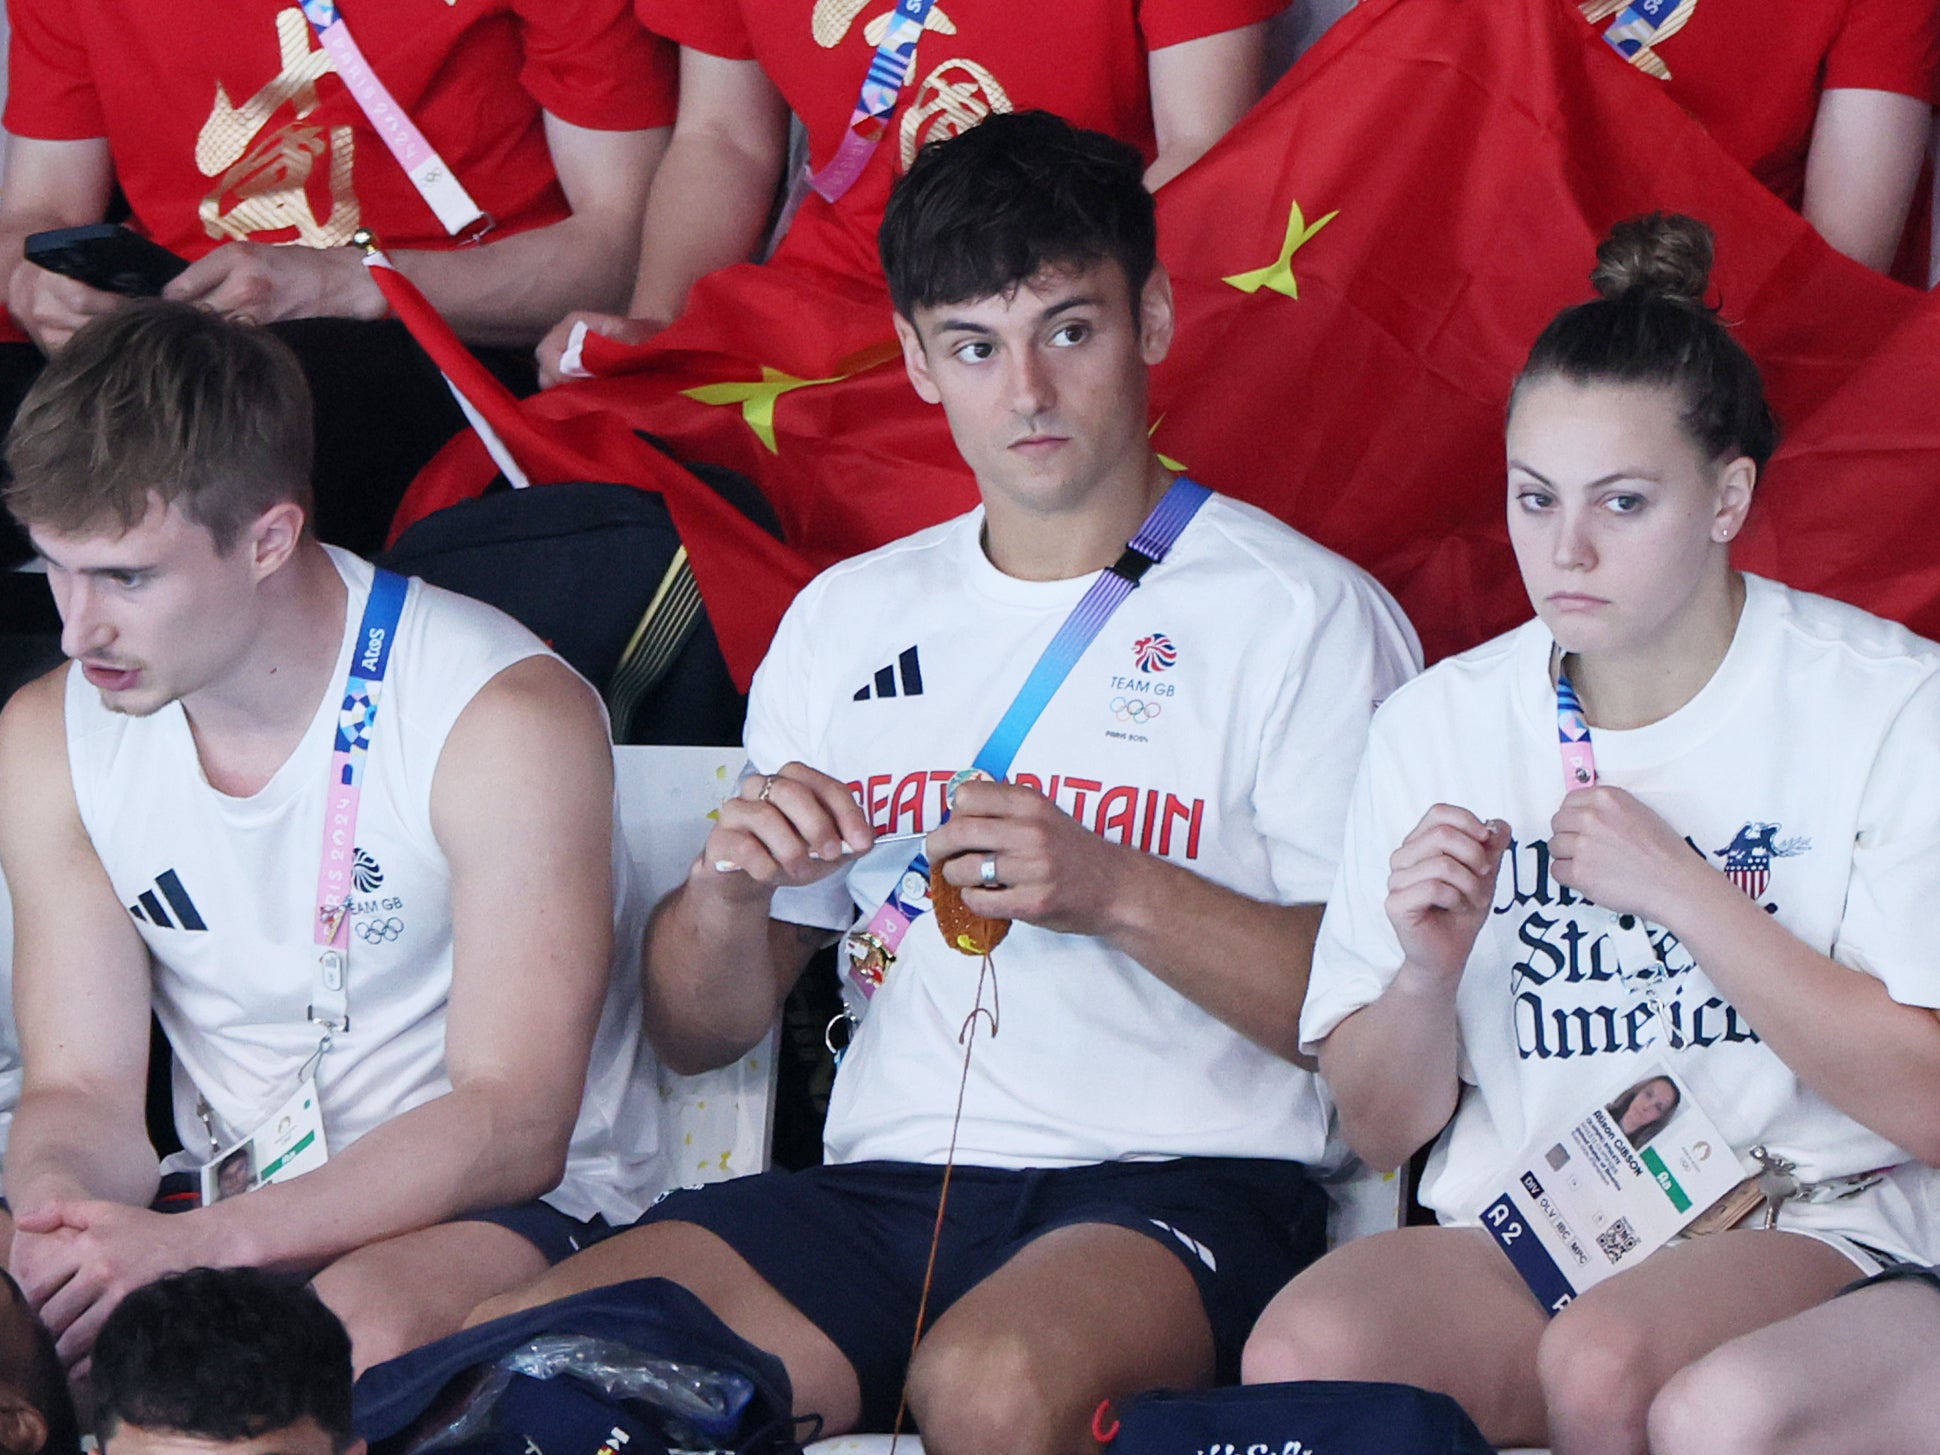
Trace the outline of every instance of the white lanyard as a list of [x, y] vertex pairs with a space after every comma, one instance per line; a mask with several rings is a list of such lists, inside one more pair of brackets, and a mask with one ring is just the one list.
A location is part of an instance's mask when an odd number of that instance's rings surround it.
[[480, 208], [379, 78], [351, 34], [333, 0], [302, 0], [303, 10], [346, 88], [447, 233], [474, 243], [492, 228], [494, 220]]

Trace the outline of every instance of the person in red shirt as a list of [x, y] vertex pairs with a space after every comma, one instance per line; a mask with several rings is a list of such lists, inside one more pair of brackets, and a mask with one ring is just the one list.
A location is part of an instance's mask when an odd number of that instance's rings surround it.
[[[5, 125], [11, 136], [0, 193], [0, 285], [15, 322], [45, 352], [120, 299], [22, 261], [28, 233], [104, 220], [118, 185], [137, 230], [192, 261], [167, 295], [266, 323], [336, 319], [290, 331], [320, 399], [320, 526], [327, 538], [367, 550], [377, 545], [397, 494], [435, 447], [463, 423], [431, 368], [412, 356], [400, 325], [369, 328], [387, 309], [350, 239], [367, 227], [472, 345], [506, 350], [495, 362], [508, 372], [565, 308], [622, 304], [631, 286], [641, 207], [674, 119], [674, 47], [645, 34], [620, 0], [397, 0], [384, 6], [345, 0], [341, 14], [380, 79], [490, 220], [478, 241], [449, 236], [346, 87], [301, 9], [286, 0], [192, 0], [163, 8], [113, 0], [14, 0]], [[3, 373], [30, 376], [37, 364], [23, 349]]]
[[1662, 82], [1671, 95], [1766, 187], [1806, 217], [1834, 248], [1874, 268], [1923, 285], [1928, 281], [1925, 250], [1895, 269], [1920, 177], [1933, 105], [1940, 101], [1940, 5], [1933, 0], [1685, 0], [1584, 0], [1577, 7], [1617, 53]]
[[[1242, 116], [1262, 91], [1266, 23], [1287, 0], [1102, 0], [1052, 11], [1020, 0], [964, 5], [942, 0], [932, 9], [889, 131], [860, 177], [837, 203], [809, 194], [774, 261], [853, 274], [881, 289], [874, 239], [890, 187], [925, 141], [956, 134], [991, 113], [1041, 107], [1139, 146], [1148, 159], [1147, 184], [1155, 187], [1190, 164]], [[541, 349], [542, 378], [554, 383], [575, 322], [619, 342], [638, 343], [680, 316], [697, 279], [751, 256], [759, 245], [788, 156], [788, 112], [806, 126], [810, 168], [825, 166], [845, 134], [861, 83], [893, 7], [883, 0], [635, 0], [635, 11], [649, 29], [679, 42], [681, 103], [671, 145], [649, 200], [631, 316], [578, 312], [555, 329]]]

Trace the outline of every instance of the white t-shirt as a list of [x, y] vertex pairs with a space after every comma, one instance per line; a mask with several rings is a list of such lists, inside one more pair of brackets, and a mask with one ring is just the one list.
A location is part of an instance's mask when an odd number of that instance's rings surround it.
[[[1564, 797], [1547, 629], [1537, 621], [1437, 666], [1395, 694], [1376, 717], [1349, 820], [1341, 871], [1324, 919], [1301, 1034], [1310, 1048], [1388, 986], [1403, 956], [1385, 911], [1389, 856], [1437, 800], [1509, 822], [1514, 840], [1500, 870], [1493, 913], [1478, 937], [1458, 992], [1462, 1100], [1430, 1161], [1421, 1196], [1444, 1220], [1469, 1220], [1501, 1189], [1515, 1155], [1539, 1132], [1635, 1080], [1645, 1060], [1669, 1059], [1740, 1155], [1759, 1144], [1796, 1162], [1801, 1179], [1818, 1180], [1909, 1161], [1906, 1153], [1844, 1115], [1800, 1083], [1673, 937], [1651, 925], [1665, 967], [1658, 997], [1687, 1047], [1669, 1048], [1644, 994], [1615, 973], [1608, 912], [1565, 890], [1547, 873], [1549, 822]], [[1930, 918], [1940, 898], [1940, 647], [1863, 611], [1749, 576], [1742, 618], [1722, 665], [1695, 697], [1671, 716], [1638, 730], [1592, 729], [1599, 779], [1636, 795], [1809, 946], [1879, 980], [1903, 1004], [1940, 1008], [1940, 960], [1932, 952]], [[1940, 1175], [1916, 1166], [1853, 1202], [1786, 1206], [1785, 1224], [1839, 1231], [1904, 1257], [1940, 1255]]]
[[[1419, 648], [1397, 606], [1366, 574], [1253, 508], [1215, 496], [1103, 628], [1025, 740], [1010, 774], [1112, 841], [1139, 846], [1242, 894], [1277, 902], [1319, 902], [1331, 885], [1347, 793], [1373, 704], [1416, 669]], [[1094, 578], [1032, 583], [1001, 574], [983, 554], [981, 509], [830, 569], [807, 587], [788, 612], [753, 686], [746, 739], [752, 764], [768, 772], [796, 759], [847, 781], [879, 832], [935, 828], [947, 778], [972, 761], [1045, 646]], [[1191, 1154], [1317, 1159], [1328, 1114], [1315, 1078], [1249, 1041], [1104, 942], [1016, 924], [993, 957], [1001, 1005], [1000, 1033], [978, 1036], [957, 1148], [960, 1160], [990, 1166], [1049, 1166]], [[928, 915], [913, 926], [836, 1079], [826, 1132], [829, 1160], [943, 1161], [963, 1061], [958, 1035], [973, 1004], [980, 962], [946, 946]], [[776, 918], [839, 929], [875, 910], [921, 844], [901, 843], [874, 850], [847, 873], [774, 898]]]
[[[83, 826], [153, 958], [155, 1009], [174, 1047], [176, 1127], [191, 1158], [207, 1160], [213, 1143], [197, 1112], [197, 1091], [208, 1100], [224, 1145], [252, 1130], [291, 1093], [319, 1038], [306, 1016], [316, 973], [312, 931], [329, 767], [344, 678], [373, 575], [370, 564], [333, 548], [329, 552], [348, 588], [343, 641], [331, 684], [300, 744], [266, 785], [247, 799], [219, 793], [203, 777], [186, 716], [177, 702], [144, 719], [111, 714], [79, 671], [70, 670], [65, 701], [70, 764]], [[433, 776], [448, 732], [476, 693], [506, 666], [546, 651], [536, 638], [494, 608], [413, 580], [404, 607], [364, 771], [348, 954], [349, 1031], [338, 1035], [316, 1074], [328, 1145], [333, 1155], [390, 1118], [447, 1092], [445, 1034], [452, 969], [451, 872], [429, 822]], [[564, 1180], [545, 1200], [574, 1217], [631, 1221], [666, 1181], [659, 1153], [653, 1069], [640, 1032], [638, 958], [643, 918], [625, 852], [616, 849], [616, 934], [612, 978]]]

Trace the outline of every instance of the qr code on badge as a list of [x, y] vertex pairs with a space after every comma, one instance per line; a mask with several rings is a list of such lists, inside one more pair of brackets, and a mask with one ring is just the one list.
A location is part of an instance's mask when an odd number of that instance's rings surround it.
[[1599, 1247], [1613, 1265], [1639, 1244], [1639, 1240], [1628, 1220], [1620, 1217], [1609, 1227], [1597, 1235], [1596, 1240]]

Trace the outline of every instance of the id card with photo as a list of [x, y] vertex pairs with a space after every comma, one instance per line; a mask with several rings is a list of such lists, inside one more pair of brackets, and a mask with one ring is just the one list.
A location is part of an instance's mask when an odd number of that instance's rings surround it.
[[200, 1168], [202, 1205], [207, 1206], [265, 1185], [286, 1181], [323, 1165], [328, 1159], [318, 1095], [313, 1077], [306, 1077], [289, 1099], [244, 1140], [221, 1153]]
[[1564, 1125], [1535, 1138], [1516, 1159], [1517, 1171], [1506, 1189], [1483, 1210], [1482, 1222], [1546, 1310], [1553, 1314], [1595, 1284], [1638, 1263], [1665, 1244], [1745, 1177], [1728, 1143], [1679, 1077], [1660, 1063]]

